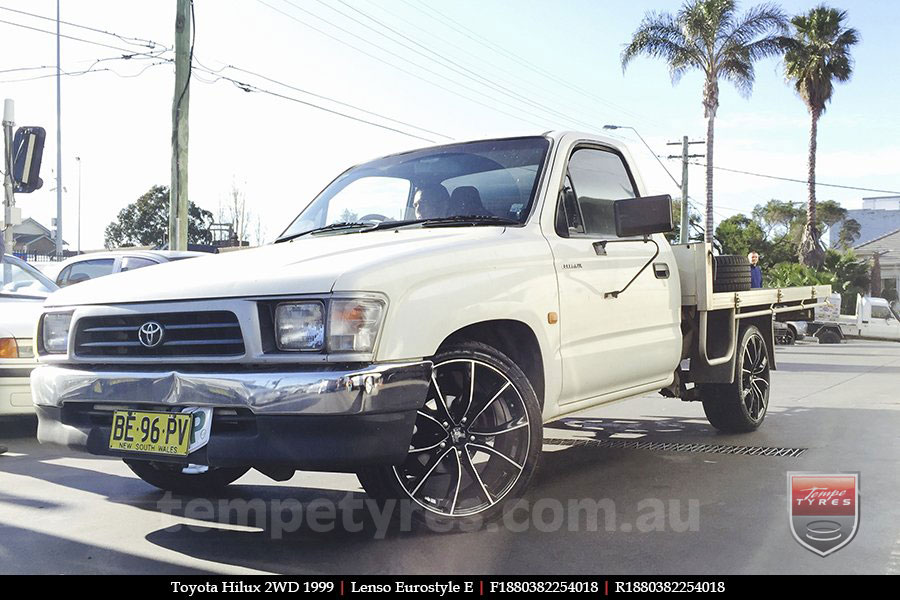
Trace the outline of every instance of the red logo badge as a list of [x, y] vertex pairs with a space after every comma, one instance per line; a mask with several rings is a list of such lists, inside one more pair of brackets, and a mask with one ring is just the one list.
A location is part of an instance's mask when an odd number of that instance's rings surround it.
[[787, 476], [789, 511], [792, 534], [801, 545], [823, 557], [841, 548], [850, 542], [857, 531], [859, 518], [859, 473], [825, 474], [789, 472]]

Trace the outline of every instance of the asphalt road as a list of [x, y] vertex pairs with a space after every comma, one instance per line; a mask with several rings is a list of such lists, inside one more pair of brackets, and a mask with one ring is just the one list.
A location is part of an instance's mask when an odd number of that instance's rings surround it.
[[[0, 443], [11, 449], [0, 458], [0, 573], [313, 573], [584, 574], [849, 573], [900, 574], [900, 344], [856, 341], [832, 347], [806, 343], [779, 348], [768, 417], [759, 432], [742, 435], [719, 435], [705, 422], [701, 405], [651, 396], [615, 403], [565, 419], [547, 429], [544, 459], [524, 508], [509, 522], [472, 532], [441, 534], [420, 527], [410, 532], [382, 529], [376, 515], [347, 523], [342, 516], [367, 499], [353, 474], [300, 473], [279, 484], [251, 470], [220, 501], [166, 496], [136, 478], [120, 461], [68, 455], [34, 441], [32, 420], [0, 421]], [[788, 526], [786, 475], [788, 471], [860, 472], [861, 512], [857, 535], [847, 546], [823, 559], [798, 545]], [[570, 502], [593, 501], [606, 508], [595, 527], [585, 514], [567, 510]], [[784, 448], [782, 455], [721, 453], [716, 446]], [[611, 447], [621, 442], [638, 447]]]

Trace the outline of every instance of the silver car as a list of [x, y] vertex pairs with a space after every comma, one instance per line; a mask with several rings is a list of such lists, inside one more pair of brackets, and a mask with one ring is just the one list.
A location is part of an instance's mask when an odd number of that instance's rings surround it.
[[33, 337], [43, 304], [48, 295], [58, 289], [55, 283], [31, 265], [11, 255], [3, 255], [0, 265], [0, 415], [30, 414], [34, 412], [29, 381], [30, 373], [36, 365], [33, 347]]

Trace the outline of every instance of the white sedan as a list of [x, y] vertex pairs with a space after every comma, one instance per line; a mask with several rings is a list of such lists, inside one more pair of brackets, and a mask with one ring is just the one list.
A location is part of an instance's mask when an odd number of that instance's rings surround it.
[[13, 256], [3, 255], [0, 264], [0, 415], [30, 414], [34, 412], [32, 403], [29, 379], [31, 371], [36, 365], [34, 356], [33, 341], [36, 325], [44, 299], [58, 288], [53, 282], [29, 264]]

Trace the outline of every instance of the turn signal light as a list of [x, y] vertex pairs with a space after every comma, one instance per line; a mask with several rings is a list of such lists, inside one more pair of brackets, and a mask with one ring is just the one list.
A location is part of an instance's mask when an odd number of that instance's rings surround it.
[[0, 358], [12, 358], [14, 359], [19, 357], [18, 352], [18, 346], [15, 338], [0, 338]]

